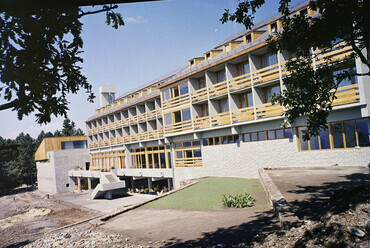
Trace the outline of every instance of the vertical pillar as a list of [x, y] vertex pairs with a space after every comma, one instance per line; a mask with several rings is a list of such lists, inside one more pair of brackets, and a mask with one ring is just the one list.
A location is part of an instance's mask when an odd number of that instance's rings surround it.
[[88, 187], [89, 195], [91, 195], [91, 178], [88, 178]]
[[74, 192], [75, 188], [75, 182], [73, 177], [69, 177], [69, 186], [70, 192]]
[[135, 189], [134, 185], [134, 181], [133, 177], [131, 177], [131, 181], [132, 189], [134, 190]]
[[168, 189], [171, 190], [173, 189], [171, 182], [171, 179], [169, 178], [167, 179]]
[[148, 189], [153, 189], [152, 183], [152, 179], [149, 177], [148, 179], [147, 177], [148, 185]]
[[79, 177], [77, 177], [78, 185], [78, 192], [81, 193], [81, 178]]

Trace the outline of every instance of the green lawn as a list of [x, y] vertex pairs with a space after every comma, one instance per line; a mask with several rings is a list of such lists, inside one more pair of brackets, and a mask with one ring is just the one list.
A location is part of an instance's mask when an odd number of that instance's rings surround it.
[[222, 203], [222, 198], [223, 194], [232, 194], [248, 192], [252, 193], [253, 197], [258, 199], [252, 208], [266, 208], [269, 204], [263, 188], [258, 179], [245, 179], [223, 178], [205, 178], [201, 179], [197, 179], [198, 183], [189, 187], [145, 205], [149, 207], [168, 208], [195, 210], [218, 210], [225, 209]]

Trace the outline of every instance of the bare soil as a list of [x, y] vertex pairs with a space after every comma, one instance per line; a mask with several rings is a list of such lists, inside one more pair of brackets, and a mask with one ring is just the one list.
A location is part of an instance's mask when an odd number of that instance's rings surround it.
[[31, 242], [41, 237], [46, 232], [62, 226], [68, 225], [83, 220], [97, 216], [99, 213], [80, 209], [52, 198], [46, 199], [44, 194], [37, 191], [33, 191], [29, 192], [24, 192], [0, 197], [0, 247], [19, 247]]

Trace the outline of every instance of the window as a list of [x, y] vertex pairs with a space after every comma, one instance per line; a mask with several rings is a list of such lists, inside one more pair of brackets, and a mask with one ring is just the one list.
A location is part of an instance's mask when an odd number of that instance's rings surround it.
[[218, 101], [218, 109], [219, 113], [224, 113], [229, 111], [228, 101], [227, 97], [226, 99], [222, 99]]
[[204, 117], [208, 116], [208, 104], [206, 103], [201, 105], [200, 106], [200, 117]]
[[188, 107], [187, 109], [183, 109], [182, 112], [182, 121], [186, 121], [191, 120], [191, 115], [190, 110]]
[[165, 89], [163, 92], [163, 100], [169, 100], [171, 98], [170, 95], [170, 89]]
[[241, 75], [250, 73], [250, 67], [248, 62], [246, 61], [241, 63], [240, 63], [236, 65], [236, 74], [237, 76], [241, 76]]
[[175, 157], [176, 155], [175, 162], [177, 167], [197, 167], [202, 166], [202, 160], [200, 142], [199, 140], [192, 140], [194, 141], [176, 142], [175, 145]]
[[310, 137], [309, 141], [303, 141], [303, 130], [307, 130], [307, 127], [298, 127], [299, 144], [299, 148], [301, 151], [308, 150], [328, 149], [332, 148], [333, 149], [342, 148], [365, 147], [370, 146], [369, 137], [368, 123], [368, 119], [359, 119], [357, 120], [352, 120], [337, 122], [329, 123], [329, 129], [325, 130], [320, 130], [319, 135], [314, 137]]
[[201, 89], [205, 87], [206, 86], [205, 83], [205, 78], [202, 78], [198, 79], [198, 89]]
[[148, 147], [135, 149], [131, 149], [131, 158], [132, 164], [131, 168], [147, 168], [151, 169], [162, 168], [171, 168], [170, 155], [170, 150], [168, 146], [159, 146], [155, 147]]
[[273, 129], [275, 130], [270, 130], [255, 132], [247, 133], [243, 134], [243, 141], [246, 142], [256, 141], [271, 140], [287, 138], [291, 138], [292, 136], [292, 130], [290, 129]]
[[277, 64], [277, 55], [274, 53], [270, 53], [268, 54], [262, 55], [261, 58], [261, 68], [267, 67], [270, 66]]
[[186, 82], [179, 85], [180, 92], [180, 95], [184, 95], [188, 93], [188, 83]]
[[87, 142], [86, 140], [82, 140], [80, 141], [69, 141], [61, 142], [61, 146], [62, 150], [69, 149], [79, 149], [86, 148], [87, 146]]
[[223, 136], [211, 138], [207, 138], [203, 139], [203, 146], [210, 146], [223, 144], [221, 145], [229, 144], [238, 143], [240, 142], [239, 137], [239, 135], [229, 135], [227, 136]]
[[270, 24], [271, 33], [272, 32], [274, 32], [278, 30], [277, 27], [277, 23], [276, 22], [272, 24]]
[[308, 10], [306, 9], [308, 8], [304, 9], [300, 11], [299, 12], [300, 15], [306, 17], [308, 14]]
[[218, 83], [222, 82], [226, 80], [226, 75], [225, 70], [221, 70], [221, 71], [216, 72], [216, 83]]
[[251, 35], [247, 35], [246, 37], [246, 41], [247, 43], [251, 43], [252, 42], [252, 38]]
[[252, 92], [247, 92], [247, 93], [239, 95], [239, 108], [244, 108], [253, 106], [253, 103]]
[[230, 45], [228, 44], [229, 45], [225, 45], [225, 52], [227, 52], [231, 51]]
[[[339, 83], [338, 88], [341, 87], [347, 86], [349, 85], [356, 84], [358, 83], [357, 78], [357, 76], [353, 76], [350, 78], [345, 78]], [[354, 67], [352, 68], [350, 68], [338, 70], [333, 72], [334, 80], [335, 83], [337, 83], [337, 78], [335, 77], [339, 74], [344, 72], [345, 71], [356, 72], [356, 68]]]
[[263, 88], [264, 103], [266, 103], [271, 102], [271, 98], [273, 94], [279, 95], [280, 93], [280, 85], [276, 85], [272, 86]]
[[172, 124], [172, 118], [171, 113], [168, 113], [164, 115], [165, 117], [165, 124], [168, 125]]

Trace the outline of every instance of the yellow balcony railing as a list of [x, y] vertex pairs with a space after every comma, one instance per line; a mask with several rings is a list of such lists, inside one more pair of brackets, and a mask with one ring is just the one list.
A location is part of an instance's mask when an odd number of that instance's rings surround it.
[[250, 73], [246, 73], [248, 74], [243, 74], [243, 75], [232, 78], [229, 83], [229, 87], [230, 91], [232, 91], [244, 88], [251, 86], [251, 78], [252, 78]]
[[240, 109], [239, 109], [232, 111], [232, 119], [233, 123], [245, 121], [249, 120], [253, 120], [254, 118], [254, 107], [252, 106], [253, 107], [248, 107]]
[[125, 143], [124, 142], [124, 137], [118, 137], [117, 140], [117, 144]]
[[358, 85], [359, 84], [352, 84], [354, 85], [350, 85], [338, 88], [337, 93], [336, 91], [335, 96], [338, 98], [334, 100], [332, 104], [333, 106], [345, 104], [354, 103], [359, 102], [360, 100]]
[[112, 138], [109, 139], [109, 143], [110, 145], [114, 145], [117, 144], [117, 139], [112, 137]]
[[137, 123], [138, 119], [137, 121], [137, 115], [130, 117], [128, 119], [129, 124], [132, 124]]
[[130, 137], [131, 141], [136, 141], [140, 140], [140, 138], [139, 134], [131, 134]]
[[281, 105], [275, 104], [277, 105], [273, 105], [270, 103], [266, 103], [261, 105], [256, 106], [256, 112], [257, 118], [264, 118], [269, 117], [282, 115], [283, 111], [283, 107]]
[[147, 113], [143, 113], [138, 115], [137, 114], [137, 119], [139, 122], [146, 121], [147, 115]]
[[192, 95], [192, 100], [193, 102], [198, 101], [204, 100], [208, 98], [207, 88], [205, 87], [200, 89], [199, 89], [191, 93]]
[[197, 117], [194, 121], [194, 129], [209, 128], [210, 126], [210, 117], [208, 116], [204, 116], [206, 117]]
[[178, 107], [182, 105], [187, 104], [190, 102], [190, 97], [189, 93], [182, 95], [172, 98], [168, 100], [163, 101], [162, 108], [165, 109], [173, 108]]
[[144, 131], [146, 132], [143, 132], [139, 133], [139, 140], [147, 140], [148, 138], [148, 132]]
[[227, 93], [227, 81], [222, 81], [222, 82], [215, 84], [209, 87], [209, 96], [212, 97], [210, 96], [220, 95], [226, 93]]
[[190, 120], [185, 121], [172, 124], [166, 125], [165, 125], [164, 129], [166, 134], [178, 132], [180, 132], [192, 129], [192, 121]]
[[125, 143], [130, 142], [131, 142], [131, 136], [129, 135], [125, 136], [124, 137], [124, 141]]
[[155, 119], [157, 115], [157, 110], [154, 110], [147, 112], [147, 117], [148, 121], [150, 119]]
[[279, 78], [279, 68], [278, 64], [274, 64], [274, 65], [269, 66], [255, 71], [255, 72], [252, 73], [253, 83], [256, 84], [257, 84], [270, 81], [275, 80]]
[[194, 157], [190, 158], [176, 158], [175, 161], [176, 167], [197, 167], [202, 166], [202, 158], [200, 157]]
[[[343, 47], [344, 43], [340, 43], [335, 46], [334, 47], [332, 50], [322, 54], [319, 54], [316, 58], [316, 65], [320, 65], [324, 63], [328, 60], [330, 60], [330, 62], [332, 62], [344, 59], [345, 57], [350, 55], [352, 53], [352, 49], [351, 46], [347, 46]], [[321, 52], [322, 51], [316, 51], [315, 54], [317, 54]]]
[[230, 124], [230, 112], [223, 112], [225, 113], [221, 113], [214, 115], [211, 116], [211, 122], [212, 126], [216, 126]]

